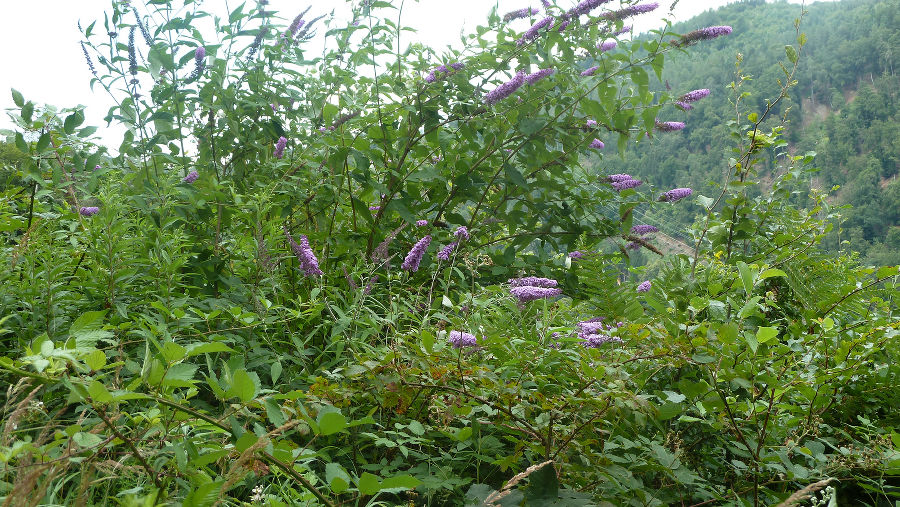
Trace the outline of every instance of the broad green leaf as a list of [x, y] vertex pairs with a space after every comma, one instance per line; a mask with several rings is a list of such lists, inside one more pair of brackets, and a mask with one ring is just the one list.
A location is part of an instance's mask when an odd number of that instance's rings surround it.
[[21, 108], [24, 104], [24, 99], [22, 94], [16, 90], [15, 89], [11, 89], [11, 90], [13, 101], [16, 106]]
[[752, 270], [745, 262], [739, 261], [737, 264], [743, 286], [747, 295], [751, 294], [754, 286], [754, 274]]
[[759, 274], [758, 279], [761, 280], [766, 279], [772, 277], [787, 277], [787, 274], [783, 271], [779, 269], [775, 268], [766, 269], [766, 270]]
[[245, 369], [239, 369], [232, 375], [232, 384], [227, 393], [227, 397], [238, 397], [242, 402], [246, 403], [252, 400], [256, 394], [256, 385]]
[[330, 435], [344, 430], [347, 426], [347, 421], [345, 416], [339, 412], [325, 412], [327, 413], [321, 414], [317, 423], [319, 427], [319, 431], [321, 435]]
[[109, 403], [113, 399], [111, 394], [102, 383], [95, 379], [88, 387], [88, 392], [91, 397], [93, 401], [100, 403]]
[[70, 336], [75, 339], [76, 348], [91, 347], [95, 347], [98, 340], [108, 338], [114, 335], [108, 331], [101, 330], [106, 311], [90, 311], [84, 313], [75, 320], [70, 327], [69, 332]]
[[778, 334], [778, 328], [772, 327], [759, 327], [756, 334], [757, 343], [761, 344], [765, 343], [776, 337]]
[[372, 495], [381, 490], [380, 482], [377, 476], [367, 472], [364, 472], [358, 481], [357, 484], [360, 494], [365, 495]]
[[82, 432], [77, 432], [72, 436], [72, 440], [78, 445], [86, 448], [95, 446], [101, 443], [104, 440], [100, 436], [92, 433]]
[[83, 359], [85, 363], [91, 370], [96, 371], [102, 369], [106, 365], [107, 359], [104, 351], [100, 350], [95, 350], [85, 355]]
[[788, 59], [791, 63], [796, 63], [798, 59], [798, 55], [795, 49], [792, 45], [785, 45], [785, 52]]
[[225, 344], [220, 342], [209, 342], [207, 343], [200, 343], [190, 344], [186, 346], [186, 351], [187, 357], [191, 357], [202, 354], [224, 352], [234, 352], [234, 350]]
[[329, 463], [326, 465], [325, 472], [326, 482], [335, 494], [339, 494], [347, 490], [351, 481], [351, 477], [339, 463]]

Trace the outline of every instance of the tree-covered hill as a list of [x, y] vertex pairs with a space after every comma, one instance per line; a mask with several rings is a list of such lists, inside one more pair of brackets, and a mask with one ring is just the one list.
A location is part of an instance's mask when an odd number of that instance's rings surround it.
[[[770, 118], [774, 123], [786, 115], [790, 122], [787, 134], [793, 152], [817, 151], [818, 176], [815, 185], [829, 192], [834, 185], [842, 187], [832, 193], [831, 203], [853, 205], [844, 211], [843, 228], [836, 228], [829, 239], [831, 247], [857, 250], [872, 264], [895, 264], [900, 262], [900, 186], [896, 178], [900, 164], [900, 101], [897, 94], [900, 83], [894, 60], [900, 49], [900, 3], [896, 0], [846, 0], [838, 2], [818, 2], [807, 6], [801, 25], [809, 40], [800, 57], [799, 83], [788, 99], [777, 106]], [[661, 86], [669, 86], [673, 95], [705, 87], [712, 93], [687, 112], [672, 106], [663, 110], [659, 119], [685, 121], [685, 130], [645, 140], [623, 158], [608, 156], [601, 162], [605, 172], [636, 174], [659, 187], [689, 183], [707, 196], [714, 191], [709, 185], [722, 183], [728, 163], [730, 141], [725, 123], [735, 119], [734, 97], [728, 86], [741, 74], [752, 78], [741, 89], [752, 93], [746, 100], [759, 102], [754, 109], [764, 109], [766, 97], [775, 96], [779, 86], [776, 78], [785, 76], [778, 62], [785, 60], [785, 46], [795, 40], [794, 20], [802, 14], [800, 5], [749, 0], [705, 12], [691, 20], [671, 26], [673, 32], [684, 33], [702, 26], [733, 25], [734, 36], [717, 40], [674, 58], [664, 71]], [[694, 211], [681, 208], [674, 217], [655, 217], [674, 231], [690, 221]]]

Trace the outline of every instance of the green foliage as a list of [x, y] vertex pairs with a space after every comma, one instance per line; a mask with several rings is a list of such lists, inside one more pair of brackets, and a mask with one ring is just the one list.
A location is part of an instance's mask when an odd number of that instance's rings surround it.
[[[695, 198], [703, 212], [690, 228], [691, 254], [662, 256], [650, 290], [636, 288], [650, 270], [632, 267], [637, 255], [626, 242], [658, 252], [651, 239], [631, 233], [637, 218], [679, 209], [652, 189], [613, 190], [604, 173], [591, 170], [594, 137], [627, 150], [653, 133], [657, 113], [677, 95], [649, 90], [672, 51], [704, 51], [678, 44], [676, 32], [654, 32], [655, 40], [620, 41], [616, 52], [594, 51], [609, 26], [579, 21], [517, 45], [522, 32], [494, 14], [465, 39], [466, 51], [441, 55], [415, 44], [402, 52], [396, 6], [380, 1], [357, 5], [349, 27], [310, 15], [296, 32], [278, 25], [275, 14], [244, 3], [222, 19], [187, 1], [180, 8], [159, 0], [145, 12], [114, 3], [111, 13], [84, 29], [88, 54], [100, 65], [93, 83], [118, 98], [108, 117], [129, 127], [115, 157], [94, 144], [81, 110], [38, 107], [16, 91], [17, 129], [4, 156], [0, 239], [0, 378], [6, 380], [0, 432], [0, 497], [8, 504], [241, 505], [564, 505], [775, 504], [807, 485], [820, 489], [838, 478], [832, 498], [871, 505], [897, 497], [899, 465], [897, 267], [861, 268], [855, 256], [830, 253], [822, 247], [838, 214], [824, 193], [808, 190], [815, 154], [793, 155], [786, 139], [782, 110], [805, 59], [806, 36], [797, 29], [784, 56], [783, 79], [765, 98], [748, 91], [741, 58], [731, 90], [736, 115], [721, 135], [734, 146], [725, 180], [712, 195]], [[524, 303], [511, 295], [508, 277], [552, 276], [563, 295]], [[490, 106], [482, 98], [521, 69], [552, 68], [557, 72]], [[416, 271], [402, 257], [426, 234], [433, 239]], [[324, 54], [306, 52], [312, 30], [328, 29]], [[458, 60], [465, 66], [424, 81], [420, 75]], [[204, 41], [205, 22], [212, 23], [220, 40]], [[461, 346], [457, 332], [472, 333], [477, 345]], [[591, 78], [579, 74], [595, 62], [602, 68]], [[132, 49], [118, 33], [138, 33]], [[456, 241], [443, 260], [434, 253]]]

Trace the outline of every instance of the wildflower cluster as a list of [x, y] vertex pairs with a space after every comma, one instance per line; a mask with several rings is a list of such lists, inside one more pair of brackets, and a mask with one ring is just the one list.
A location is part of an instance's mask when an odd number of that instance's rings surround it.
[[538, 14], [541, 11], [538, 9], [529, 7], [520, 9], [506, 13], [503, 17], [503, 21], [507, 22], [518, 19], [524, 18]]
[[455, 62], [448, 65], [440, 65], [431, 70], [429, 73], [424, 79], [427, 83], [432, 83], [440, 79], [443, 79], [460, 70], [464, 67], [464, 64], [460, 62]]
[[588, 320], [579, 322], [575, 325], [578, 331], [578, 337], [582, 340], [581, 344], [586, 348], [596, 348], [606, 343], [614, 342], [621, 343], [622, 339], [616, 336], [610, 334], [623, 325], [622, 321], [615, 324], [604, 324], [602, 316]]

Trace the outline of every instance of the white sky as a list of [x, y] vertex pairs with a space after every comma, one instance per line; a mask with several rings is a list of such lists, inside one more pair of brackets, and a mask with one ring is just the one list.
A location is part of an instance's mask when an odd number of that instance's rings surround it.
[[[35, 104], [50, 104], [62, 108], [81, 104], [87, 106], [85, 124], [101, 127], [97, 134], [107, 146], [117, 146], [121, 139], [122, 129], [114, 124], [108, 129], [103, 119], [112, 102], [99, 85], [92, 91], [89, 85], [91, 77], [79, 45], [80, 34], [76, 26], [78, 19], [86, 27], [94, 20], [99, 20], [95, 33], [103, 33], [102, 21], [104, 11], [110, 8], [111, 0], [1, 0], [3, 14], [0, 19], [0, 97], [0, 129], [9, 129], [12, 125], [4, 111], [14, 106], [9, 90], [14, 87]], [[402, 23], [420, 30], [415, 36], [423, 43], [439, 50], [447, 45], [458, 46], [460, 30], [470, 31], [484, 22], [491, 8], [496, 4], [500, 14], [526, 6], [541, 7], [540, 0], [405, 0]], [[334, 10], [337, 18], [348, 18], [348, 2], [333, 0], [270, 0], [268, 8], [289, 19], [312, 3], [307, 19]], [[671, 15], [675, 21], [685, 20], [708, 9], [727, 4], [735, 0], [680, 0]], [[634, 18], [636, 33], [659, 27], [661, 18], [670, 14], [669, 7], [674, 0], [658, 0], [662, 6], [653, 13]], [[205, 10], [220, 13], [226, 12], [226, 3], [233, 9], [241, 3], [236, 0], [207, 0], [202, 4]], [[142, 14], [147, 12], [142, 0], [132, 0]], [[557, 0], [563, 6], [574, 5], [578, 0]], [[518, 20], [523, 32], [528, 26], [528, 20]], [[256, 0], [247, 0], [248, 6], [254, 4]], [[411, 42], [414, 35], [404, 35]], [[396, 6], [401, 0], [393, 0]], [[608, 6], [616, 7], [615, 1]]]

